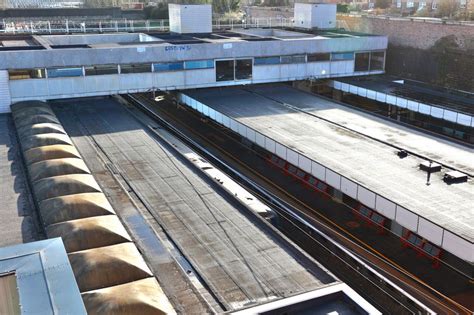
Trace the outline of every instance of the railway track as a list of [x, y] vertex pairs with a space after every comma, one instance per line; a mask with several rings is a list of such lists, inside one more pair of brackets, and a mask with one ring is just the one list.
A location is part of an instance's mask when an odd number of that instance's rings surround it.
[[[473, 314], [470, 310], [434, 289], [382, 255], [356, 243], [341, 232], [333, 223], [313, 209], [290, 195], [275, 183], [271, 182], [263, 176], [233, 156], [204, 137], [184, 126], [180, 119], [172, 114], [157, 107], [151, 98], [144, 95], [127, 96], [127, 99], [161, 124], [220, 168], [246, 186], [250, 190], [268, 203], [286, 221], [291, 223], [293, 227], [306, 237], [326, 249], [327, 254], [332, 255], [342, 264], [346, 265], [351, 270], [360, 274], [367, 273], [361, 276], [393, 301], [390, 301], [402, 307], [397, 309], [403, 313], [431, 313], [436, 312], [444, 314]], [[196, 141], [196, 138], [207, 147], [215, 150], [228, 161], [239, 166], [239, 173], [219, 158], [212, 154]], [[207, 125], [218, 133], [224, 136], [220, 127]], [[235, 141], [238, 145], [242, 145], [238, 140], [228, 137], [230, 141]], [[411, 294], [416, 295], [420, 301], [414, 298]], [[325, 235], [330, 235], [337, 243]], [[390, 308], [388, 312], [397, 312]], [[264, 185], [256, 184], [257, 180]], [[292, 209], [301, 210], [297, 213]], [[361, 272], [360, 267], [366, 268]], [[311, 212], [311, 216], [304, 214]], [[380, 307], [380, 303], [374, 302]], [[187, 135], [183, 130], [187, 131]]]

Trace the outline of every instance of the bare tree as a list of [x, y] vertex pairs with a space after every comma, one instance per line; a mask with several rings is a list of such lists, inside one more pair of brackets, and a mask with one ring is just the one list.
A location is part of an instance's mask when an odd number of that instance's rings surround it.
[[459, 4], [458, 0], [440, 0], [437, 7], [438, 15], [442, 17], [447, 17], [452, 18], [459, 8]]

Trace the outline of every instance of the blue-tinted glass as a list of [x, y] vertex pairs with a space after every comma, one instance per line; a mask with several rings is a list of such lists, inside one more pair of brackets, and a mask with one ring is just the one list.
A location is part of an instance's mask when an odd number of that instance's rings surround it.
[[332, 53], [331, 55], [331, 59], [334, 60], [350, 60], [354, 59], [354, 53], [352, 52], [347, 52], [345, 53]]
[[255, 58], [254, 60], [254, 64], [257, 65], [264, 65], [275, 64], [279, 64], [280, 62], [280, 57], [278, 56], [274, 56], [276, 57], [265, 57]]
[[184, 69], [183, 62], [177, 62], [173, 63], [155, 63], [153, 64], [153, 68], [154, 72], [174, 71], [178, 70], [182, 70]]
[[49, 78], [66, 77], [73, 77], [82, 76], [83, 73], [82, 68], [78, 67], [79, 68], [65, 68], [51, 69], [47, 69], [48, 76]]
[[214, 68], [214, 61], [212, 60], [200, 60], [198, 61], [186, 61], [185, 64], [185, 68], [188, 69], [199, 69]]

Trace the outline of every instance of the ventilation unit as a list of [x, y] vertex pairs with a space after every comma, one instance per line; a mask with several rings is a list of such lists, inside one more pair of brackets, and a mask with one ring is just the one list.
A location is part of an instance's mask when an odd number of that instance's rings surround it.
[[433, 173], [441, 171], [441, 165], [437, 163], [435, 163], [431, 161], [425, 161], [421, 163], [420, 162], [419, 167], [420, 169], [427, 172]]
[[327, 29], [336, 28], [336, 4], [330, 3], [295, 3], [294, 12], [294, 26], [300, 28], [311, 29], [315, 28], [320, 29]]
[[449, 184], [454, 183], [460, 183], [465, 182], [468, 180], [468, 176], [465, 174], [458, 171], [452, 171], [445, 173], [443, 179], [445, 182]]
[[176, 33], [212, 33], [212, 9], [211, 5], [191, 5], [173, 4], [169, 4], [169, 15], [170, 31]]

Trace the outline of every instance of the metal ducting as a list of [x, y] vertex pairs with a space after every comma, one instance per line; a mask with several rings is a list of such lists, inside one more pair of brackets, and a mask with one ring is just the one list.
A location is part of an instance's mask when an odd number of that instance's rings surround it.
[[29, 101], [15, 104], [11, 107], [31, 185], [48, 237], [62, 237], [73, 270], [87, 310], [91, 314], [156, 314], [175, 313], [171, 305], [105, 196], [52, 110], [45, 102]]
[[23, 153], [25, 161], [27, 165], [46, 160], [64, 158], [81, 158], [78, 152], [74, 146], [70, 145], [48, 145], [50, 146], [45, 146], [34, 148], [27, 150]]
[[69, 259], [79, 287], [80, 292], [84, 292], [127, 283], [153, 276], [151, 272], [133, 243], [124, 243], [111, 246], [86, 250], [69, 254]]
[[51, 224], [90, 217], [115, 214], [114, 210], [106, 198], [103, 193], [83, 193], [58, 197], [45, 200], [39, 203], [39, 208], [44, 224], [47, 226]]
[[68, 195], [93, 192], [102, 192], [99, 186], [92, 175], [75, 174], [73, 175], [66, 175], [47, 178], [37, 181], [33, 185], [33, 189], [37, 201], [39, 202], [51, 198]]
[[99, 216], [75, 220], [49, 225], [46, 229], [47, 236], [50, 238], [61, 237], [63, 240], [65, 248], [68, 253], [89, 249], [107, 246], [131, 241], [130, 237], [118, 218], [117, 216]]
[[134, 314], [146, 315], [165, 314], [172, 313], [174, 309], [166, 308], [166, 303], [167, 299], [156, 280], [152, 278], [147, 278], [129, 283], [83, 293], [83, 299], [89, 314], [94, 315], [113, 314], [117, 315]]
[[30, 180], [33, 182], [46, 178], [64, 175], [79, 174], [90, 174], [89, 170], [85, 164], [82, 159], [76, 158], [65, 158], [61, 159], [58, 159], [42, 161], [31, 164], [28, 167], [30, 176]]

